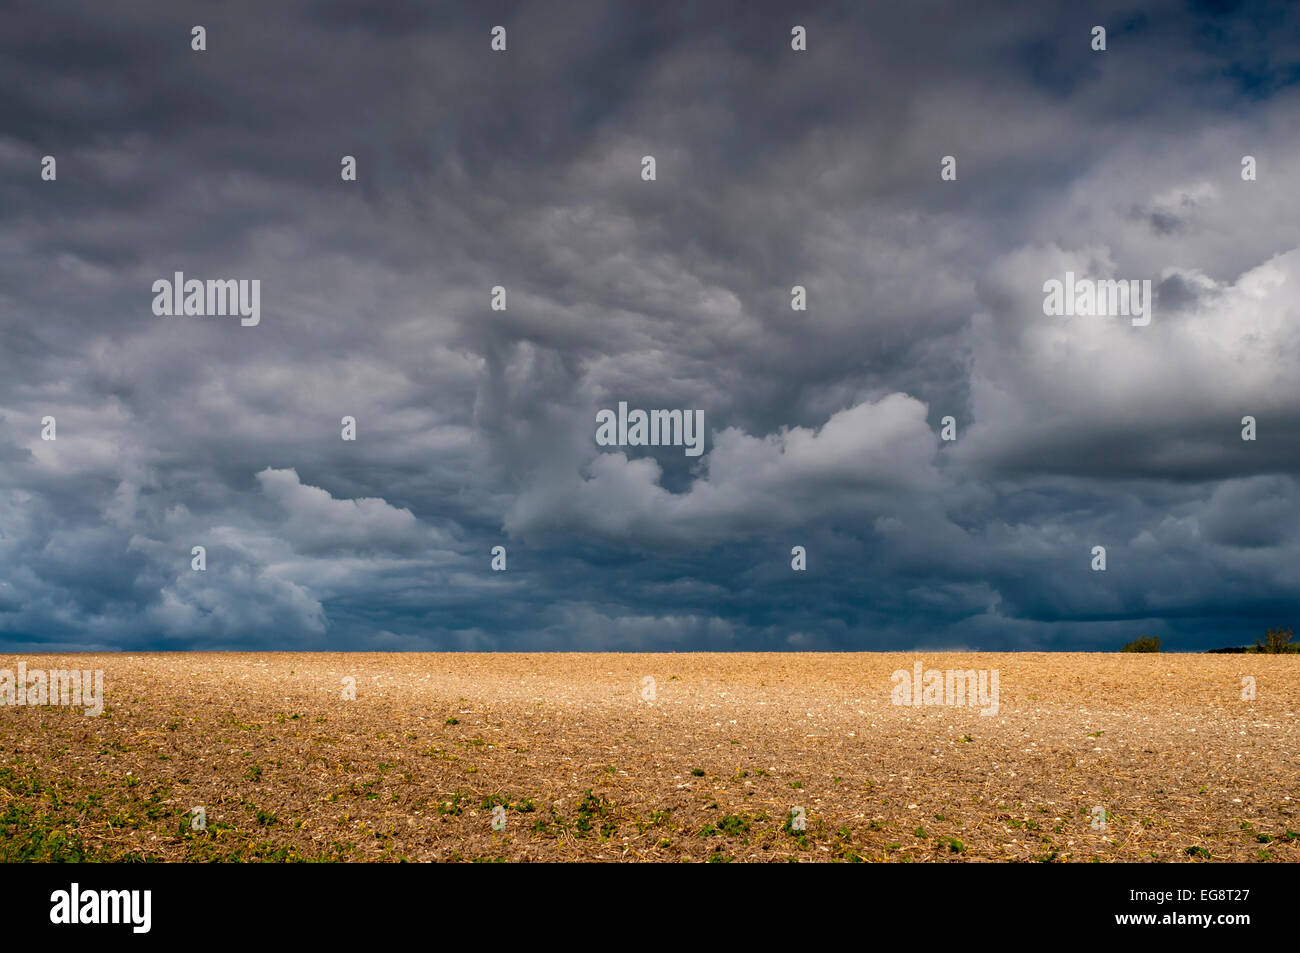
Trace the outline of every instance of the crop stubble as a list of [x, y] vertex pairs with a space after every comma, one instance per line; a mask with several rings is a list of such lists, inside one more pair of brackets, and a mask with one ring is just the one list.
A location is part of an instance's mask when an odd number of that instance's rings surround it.
[[[95, 719], [69, 708], [0, 708], [2, 829], [8, 859], [80, 855], [96, 859], [237, 860], [886, 860], [891, 861], [1300, 860], [1300, 660], [1294, 657], [1088, 654], [374, 654], [222, 653], [23, 656], [29, 668], [104, 669], [106, 713]], [[920, 658], [928, 669], [998, 669], [1000, 711], [990, 718], [971, 708], [894, 706], [889, 676]], [[208, 829], [197, 832], [187, 823], [195, 806], [204, 808]], [[506, 804], [505, 829], [492, 830], [492, 804]], [[1242, 700], [1242, 676], [1256, 678], [1257, 699]], [[794, 807], [805, 809], [806, 832], [787, 824]], [[356, 700], [342, 698], [344, 677], [356, 678]], [[642, 698], [646, 676], [655, 679], [654, 702]], [[1095, 829], [1096, 807], [1106, 811], [1106, 829]]]

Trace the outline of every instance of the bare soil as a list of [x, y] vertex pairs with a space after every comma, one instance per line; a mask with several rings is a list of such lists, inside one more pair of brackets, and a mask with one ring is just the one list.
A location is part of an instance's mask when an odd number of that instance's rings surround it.
[[[106, 708], [98, 718], [69, 707], [0, 707], [0, 859], [618, 861], [1300, 861], [1300, 657], [1247, 655], [985, 654], [221, 654], [0, 656], [0, 668], [103, 669]], [[891, 674], [921, 659], [927, 669], [998, 670], [999, 711], [990, 717], [969, 706], [907, 707], [891, 703]], [[1255, 678], [1256, 698], [1242, 699], [1246, 676]], [[345, 699], [345, 678], [355, 679], [356, 699]], [[203, 807], [206, 830], [190, 822]]]

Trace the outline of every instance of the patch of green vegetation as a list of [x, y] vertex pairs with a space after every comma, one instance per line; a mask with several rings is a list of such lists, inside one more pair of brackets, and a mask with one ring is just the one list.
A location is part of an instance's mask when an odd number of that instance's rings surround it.
[[517, 813], [529, 813], [536, 811], [536, 804], [530, 799], [521, 799], [512, 801], [508, 795], [498, 794], [492, 794], [484, 798], [480, 805], [480, 810], [490, 811], [498, 805]]
[[[21, 771], [13, 765], [0, 767], [0, 789], [10, 795], [0, 816], [0, 862], [93, 862], [113, 859], [105, 851], [88, 849], [79, 834], [75, 833], [77, 819], [64, 813], [69, 806], [55, 787], [40, 780], [36, 771]], [[98, 803], [100, 796], [96, 793], [94, 803]]]
[[795, 811], [790, 811], [787, 815], [784, 823], [782, 827], [782, 832], [792, 837], [801, 850], [808, 850], [808, 840], [806, 827], [802, 830], [796, 829], [794, 825]]
[[587, 789], [576, 810], [575, 837], [587, 837], [598, 825], [601, 838], [608, 838], [618, 829], [612, 818], [613, 804]]
[[195, 848], [190, 855], [189, 860], [222, 863], [295, 863], [332, 861], [344, 859], [340, 856], [327, 854], [311, 856], [303, 855], [296, 846], [289, 844], [278, 844], [268, 841], [245, 840], [239, 843], [226, 846], [195, 840]]
[[1271, 842], [1275, 839], [1269, 834], [1257, 832], [1250, 823], [1244, 821], [1241, 825], [1241, 830], [1247, 834], [1256, 838], [1257, 842], [1266, 844]]
[[459, 790], [453, 793], [450, 800], [442, 803], [438, 806], [438, 811], [440, 815], [451, 816], [460, 816], [463, 812], [462, 801], [464, 796]]
[[80, 837], [63, 830], [58, 818], [46, 812], [34, 810], [28, 805], [12, 801], [0, 815], [0, 862], [63, 862], [80, 863], [108, 859], [88, 851]]
[[728, 815], [721, 818], [718, 822], [718, 829], [723, 833], [732, 836], [743, 836], [751, 830], [751, 822], [748, 817], [741, 815]]

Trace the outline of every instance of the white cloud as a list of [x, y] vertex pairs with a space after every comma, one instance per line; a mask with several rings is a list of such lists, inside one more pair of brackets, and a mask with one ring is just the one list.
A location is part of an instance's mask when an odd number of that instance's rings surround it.
[[651, 540], [695, 541], [702, 545], [841, 512], [873, 511], [886, 508], [885, 495], [937, 487], [940, 481], [933, 465], [939, 437], [926, 426], [926, 406], [905, 394], [896, 394], [841, 410], [818, 429], [793, 427], [759, 438], [730, 427], [715, 434], [701, 474], [684, 493], [674, 494], [661, 485], [662, 467], [653, 457], [629, 458], [624, 452], [598, 453], [589, 464], [589, 474], [541, 480], [521, 492], [506, 518], [506, 529], [514, 535], [543, 530], [573, 529], [613, 537], [628, 535]]
[[267, 468], [256, 475], [264, 494], [279, 504], [288, 517], [279, 530], [293, 546], [303, 551], [352, 550], [403, 551], [431, 544], [439, 536], [433, 529], [421, 523], [409, 509], [394, 507], [379, 498], [336, 499], [323, 489], [303, 484], [295, 470]]

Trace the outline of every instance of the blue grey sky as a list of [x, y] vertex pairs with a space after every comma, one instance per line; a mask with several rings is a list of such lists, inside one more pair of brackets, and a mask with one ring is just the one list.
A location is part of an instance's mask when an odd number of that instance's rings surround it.
[[[566, 3], [152, 2], [54, 4], [16, 0], [0, 34], [0, 505], [0, 645], [6, 652], [93, 649], [648, 650], [1100, 650], [1152, 633], [1176, 651], [1249, 643], [1267, 627], [1300, 620], [1300, 10], [1294, 3]], [[1153, 321], [1043, 314], [1043, 283], [1066, 274], [1152, 281]], [[597, 446], [596, 413], [619, 405], [703, 411], [706, 448]], [[153, 284], [174, 276], [260, 280], [262, 320], [153, 314]], [[791, 310], [791, 286], [807, 288], [807, 311]], [[342, 156], [356, 156], [357, 181], [341, 180]], [[492, 547], [506, 547], [507, 571], [491, 571]], [[506, 27], [506, 52], [489, 48], [494, 25]], [[190, 49], [193, 25], [205, 26], [207, 50]], [[806, 27], [807, 51], [791, 50], [793, 26]], [[207, 570], [191, 570], [193, 546], [206, 546]], [[356, 417], [357, 440], [340, 439], [343, 416]], [[506, 311], [489, 308], [495, 285], [507, 288]], [[807, 571], [791, 569], [793, 546], [806, 547]], [[1257, 440], [1240, 439], [1245, 415], [1257, 418]], [[1255, 157], [1257, 180], [1242, 181], [1242, 156]], [[940, 179], [942, 157], [956, 158], [956, 180]], [[642, 180], [642, 156], [656, 157], [656, 180]], [[943, 417], [955, 418], [957, 440], [941, 440]]]

